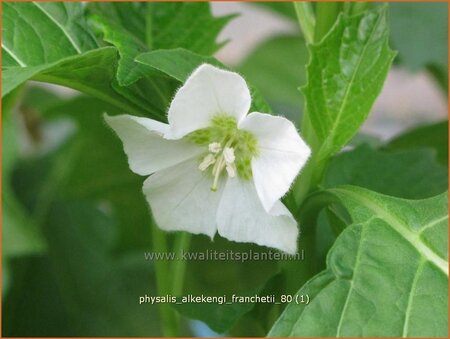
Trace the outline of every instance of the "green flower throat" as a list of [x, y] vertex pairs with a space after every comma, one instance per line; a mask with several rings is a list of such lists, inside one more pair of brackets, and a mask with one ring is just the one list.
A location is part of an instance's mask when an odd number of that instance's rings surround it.
[[200, 146], [204, 146], [208, 148], [208, 154], [201, 159], [199, 170], [205, 171], [210, 169], [214, 179], [211, 189], [217, 191], [217, 183], [221, 174], [225, 169], [229, 176], [233, 177], [237, 174], [240, 179], [248, 180], [252, 178], [251, 162], [252, 158], [258, 156], [258, 142], [254, 135], [247, 131], [238, 129], [236, 118], [223, 114], [214, 116], [209, 127], [197, 130], [185, 136], [190, 141]]

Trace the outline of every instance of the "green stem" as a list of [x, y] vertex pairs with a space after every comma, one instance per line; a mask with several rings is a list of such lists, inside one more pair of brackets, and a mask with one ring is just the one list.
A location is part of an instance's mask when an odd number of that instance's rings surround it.
[[[164, 337], [174, 337], [178, 335], [178, 321], [176, 314], [169, 304], [162, 303], [159, 305], [160, 309], [161, 325]], [[156, 278], [157, 291], [159, 296], [163, 296], [171, 294], [170, 276], [169, 267], [165, 261], [161, 260], [155, 260], [154, 263]], [[167, 253], [167, 241], [165, 235], [156, 225], [152, 224], [151, 226], [152, 230], [152, 234], [153, 250], [158, 253]]]
[[[318, 154], [321, 145], [314, 131], [309, 114], [305, 107], [301, 125], [301, 133], [303, 137], [312, 150], [312, 155], [295, 184], [294, 189], [295, 195], [294, 197], [297, 204], [301, 205], [304, 200], [309, 193], [316, 188], [322, 179], [326, 164], [328, 159], [319, 159]], [[326, 35], [334, 24], [342, 8], [342, 4], [335, 2], [318, 2], [316, 5], [316, 13], [314, 35], [312, 41], [317, 43]], [[300, 18], [299, 23], [303, 29]], [[298, 7], [297, 3], [293, 6]], [[297, 11], [297, 16], [299, 15]]]
[[172, 266], [172, 284], [171, 293], [176, 296], [180, 296], [183, 292], [184, 279], [185, 275], [186, 267], [186, 261], [181, 259], [182, 251], [188, 250], [190, 244], [191, 238], [191, 234], [184, 232], [179, 234], [175, 241], [174, 248], [174, 252], [176, 253], [178, 260], [175, 261]]
[[338, 2], [317, 2], [316, 7], [316, 21], [314, 37], [314, 42], [319, 42], [328, 32], [335, 22], [338, 15], [340, 13], [342, 4]]
[[361, 13], [366, 10], [369, 6], [370, 4], [367, 2], [358, 1], [355, 1], [351, 2], [345, 2], [344, 5], [344, 11], [349, 15], [356, 15]]
[[304, 1], [300, 2], [295, 2], [293, 3], [296, 13], [298, 22], [301, 29], [303, 33], [305, 40], [308, 44], [314, 42], [314, 35], [315, 19], [311, 3]]

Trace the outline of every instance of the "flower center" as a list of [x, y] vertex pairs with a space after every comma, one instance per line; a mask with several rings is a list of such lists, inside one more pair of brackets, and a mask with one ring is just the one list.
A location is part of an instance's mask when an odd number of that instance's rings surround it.
[[200, 160], [199, 169], [206, 172], [211, 171], [213, 182], [210, 190], [216, 191], [220, 177], [223, 174], [233, 177], [237, 176], [242, 179], [247, 180], [252, 178], [251, 162], [252, 158], [258, 155], [257, 139], [250, 132], [238, 129], [236, 119], [226, 115], [217, 115], [212, 119], [210, 127], [195, 131], [186, 136], [187, 139], [201, 146], [207, 147], [207, 151]]

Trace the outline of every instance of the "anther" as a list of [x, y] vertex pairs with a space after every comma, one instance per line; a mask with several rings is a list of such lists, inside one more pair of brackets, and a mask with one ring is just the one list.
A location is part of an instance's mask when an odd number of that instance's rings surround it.
[[214, 155], [210, 154], [208, 154], [202, 161], [199, 166], [198, 168], [202, 171], [205, 171], [208, 167], [216, 162]]
[[219, 153], [222, 149], [221, 144], [217, 142], [214, 142], [208, 145], [208, 147], [209, 151], [215, 154]]

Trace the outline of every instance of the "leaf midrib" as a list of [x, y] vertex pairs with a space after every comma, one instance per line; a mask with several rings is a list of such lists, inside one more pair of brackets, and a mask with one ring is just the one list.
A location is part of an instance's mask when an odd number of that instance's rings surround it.
[[337, 188], [332, 190], [348, 196], [363, 204], [367, 208], [371, 210], [390, 226], [416, 249], [423, 258], [432, 263], [448, 277], [449, 274], [448, 269], [448, 262], [442, 258], [427, 245], [421, 241], [420, 234], [410, 231], [408, 227], [404, 222], [393, 215], [386, 212], [380, 205], [369, 199], [368, 199], [360, 194], [344, 189], [339, 189]]

